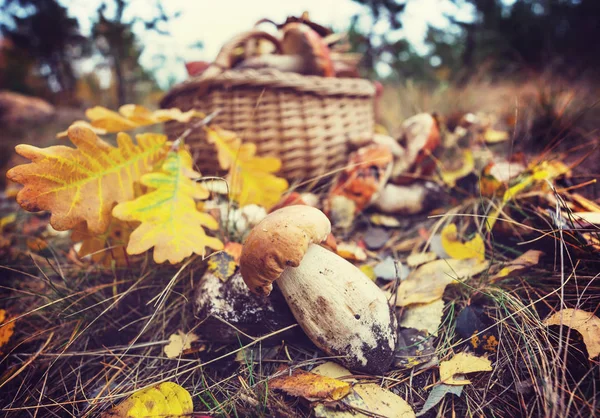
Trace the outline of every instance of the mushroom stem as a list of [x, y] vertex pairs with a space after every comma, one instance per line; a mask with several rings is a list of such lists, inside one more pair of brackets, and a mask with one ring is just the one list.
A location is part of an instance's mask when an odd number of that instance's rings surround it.
[[350, 368], [376, 373], [382, 373], [388, 369], [391, 363], [396, 343], [396, 319], [382, 291], [356, 267], [334, 253], [314, 244], [310, 244], [302, 261], [298, 267], [286, 267], [277, 282], [294, 316], [306, 334], [317, 346], [330, 355], [345, 357], [340, 360]]

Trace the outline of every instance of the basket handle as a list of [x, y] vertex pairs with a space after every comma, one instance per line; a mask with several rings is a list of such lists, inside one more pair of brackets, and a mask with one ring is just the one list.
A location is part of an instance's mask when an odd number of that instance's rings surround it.
[[244, 32], [237, 35], [224, 44], [213, 63], [206, 69], [198, 79], [202, 86], [206, 81], [216, 77], [224, 71], [233, 68], [234, 50], [249, 41], [255, 39], [264, 39], [270, 41], [275, 47], [277, 53], [281, 53], [281, 43], [279, 39], [272, 35], [266, 32], [254, 29], [249, 31]]

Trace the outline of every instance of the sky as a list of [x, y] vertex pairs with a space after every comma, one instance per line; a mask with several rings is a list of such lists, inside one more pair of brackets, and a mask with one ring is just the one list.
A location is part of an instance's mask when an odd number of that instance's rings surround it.
[[[170, 32], [170, 36], [162, 36], [155, 33], [142, 30], [140, 25], [136, 31], [145, 49], [141, 59], [144, 67], [156, 69], [155, 73], [163, 88], [170, 78], [180, 82], [187, 77], [183, 61], [205, 60], [211, 61], [217, 54], [221, 46], [230, 38], [238, 33], [252, 28], [258, 19], [267, 18], [280, 23], [289, 15], [299, 16], [304, 11], [308, 11], [312, 20], [340, 31], [346, 30], [353, 15], [361, 14], [360, 25], [371, 26], [368, 9], [350, 0], [169, 0], [163, 0], [162, 4], [168, 15], [179, 11], [182, 15], [168, 23], [165, 28]], [[448, 26], [448, 21], [445, 17], [446, 12], [467, 20], [472, 12], [467, 8], [458, 9], [450, 0], [409, 0], [403, 16], [403, 29], [397, 32], [397, 36], [406, 38], [413, 43], [417, 51], [425, 52], [423, 41], [428, 25], [444, 28]], [[102, 0], [60, 0], [63, 5], [68, 6], [70, 14], [78, 18], [83, 34], [89, 34], [91, 23]], [[151, 18], [155, 10], [155, 0], [131, 0], [126, 15], [128, 19], [137, 16]], [[388, 30], [386, 22], [382, 21], [375, 30], [381, 32]], [[83, 71], [90, 71], [94, 65], [91, 61], [84, 65]], [[204, 46], [201, 50], [190, 46], [198, 42], [202, 42]], [[162, 62], [156, 59], [157, 54], [163, 54], [166, 59]]]

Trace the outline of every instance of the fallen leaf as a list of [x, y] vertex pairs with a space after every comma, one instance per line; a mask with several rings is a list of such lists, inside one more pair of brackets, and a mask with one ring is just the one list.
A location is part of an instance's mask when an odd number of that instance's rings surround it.
[[367, 411], [368, 407], [361, 397], [352, 389], [351, 392], [343, 398], [341, 400], [323, 403], [318, 403], [314, 406], [313, 410], [317, 418], [344, 418], [371, 417], [357, 411]]
[[441, 402], [442, 399], [448, 394], [452, 394], [459, 397], [462, 395], [463, 388], [464, 386], [441, 384], [437, 384], [439, 385], [434, 386], [424, 404], [421, 410], [416, 415], [417, 417], [423, 415]]
[[192, 170], [192, 157], [186, 150], [170, 151], [162, 164], [162, 171], [145, 174], [141, 179], [142, 185], [155, 189], [131, 201], [119, 204], [113, 210], [113, 215], [123, 221], [137, 221], [142, 223], [131, 234], [127, 249], [127, 254], [140, 254], [154, 247], [154, 261], [159, 264], [167, 260], [173, 265], [194, 253], [205, 257], [207, 247], [217, 250], [224, 248], [222, 242], [216, 238], [207, 236], [203, 228], [216, 229], [218, 225], [217, 221], [209, 215], [197, 210], [195, 200], [208, 198], [208, 191], [200, 184], [192, 180], [201, 174]]
[[11, 214], [4, 216], [0, 219], [0, 232], [3, 231], [6, 226], [11, 224], [15, 222], [17, 217], [17, 213], [11, 213]]
[[592, 313], [579, 309], [567, 308], [553, 314], [544, 321], [544, 325], [564, 325], [579, 332], [582, 336], [588, 352], [589, 359], [593, 359], [600, 354], [600, 318]]
[[39, 237], [28, 237], [26, 240], [26, 244], [29, 250], [33, 251], [34, 252], [41, 252], [48, 248], [48, 243], [43, 239]]
[[15, 321], [8, 323], [9, 317], [7, 313], [4, 309], [0, 309], [0, 348], [7, 344], [14, 332], [15, 325]]
[[471, 381], [466, 379], [462, 380], [457, 379], [454, 375], [463, 375], [468, 373], [488, 371], [492, 371], [491, 361], [487, 358], [479, 357], [466, 353], [458, 353], [450, 360], [441, 362], [439, 367], [440, 371], [440, 379], [442, 383], [449, 385], [466, 385], [471, 383]]
[[99, 234], [93, 234], [86, 229], [85, 222], [74, 228], [71, 236], [71, 240], [76, 243], [81, 241], [81, 245], [77, 250], [77, 256], [80, 258], [90, 256], [92, 261], [109, 267], [114, 260], [116, 266], [127, 266], [126, 248], [131, 232], [133, 229], [130, 225], [117, 219], [113, 219], [110, 224], [106, 232]]
[[415, 417], [415, 413], [411, 407], [404, 399], [388, 390], [381, 387], [377, 384], [368, 383], [370, 384], [356, 384], [353, 389], [362, 399], [367, 406], [367, 411], [387, 417], [392, 418], [406, 418]]
[[491, 276], [491, 281], [494, 281], [498, 279], [511, 276], [513, 272], [519, 271], [538, 264], [540, 258], [544, 253], [540, 251], [536, 250], [529, 250], [514, 260], [508, 263], [497, 273], [492, 277]]
[[224, 251], [221, 251], [210, 256], [207, 263], [208, 265], [208, 271], [210, 272], [222, 281], [225, 282], [234, 274], [238, 266], [238, 265], [235, 261], [233, 256]]
[[208, 141], [217, 147], [217, 156], [220, 166], [225, 170], [230, 170], [227, 178], [230, 188], [230, 197], [241, 206], [256, 204], [268, 209], [278, 203], [283, 193], [288, 187], [287, 181], [274, 175], [281, 167], [281, 161], [273, 157], [256, 157], [256, 145], [252, 143], [242, 143], [241, 139], [233, 132], [217, 128], [206, 128]]
[[205, 115], [193, 109], [187, 112], [182, 112], [178, 109], [174, 108], [170, 109], [161, 109], [152, 111], [142, 106], [133, 104], [127, 104], [120, 107], [118, 113], [105, 108], [98, 106], [91, 108], [86, 111], [86, 117], [90, 120], [92, 127], [109, 132], [117, 132], [130, 130], [139, 127], [151, 125], [171, 120], [175, 120], [184, 123], [188, 123], [193, 117], [204, 117]]
[[69, 139], [76, 145], [76, 149], [64, 146], [54, 146], [43, 149], [27, 145], [16, 146], [17, 153], [33, 162], [18, 166], [8, 171], [7, 177], [25, 186], [17, 195], [17, 201], [25, 210], [34, 212], [45, 210], [52, 212], [50, 223], [58, 231], [72, 229], [85, 221], [91, 233], [100, 234], [106, 231], [110, 223], [110, 213], [115, 203], [131, 200], [134, 196], [134, 182], [139, 181], [140, 177], [151, 170], [154, 163], [164, 156], [166, 136], [157, 134], [146, 134], [135, 136], [139, 145], [134, 145], [130, 137], [124, 133], [117, 136], [118, 147], [114, 147], [103, 141], [89, 129], [80, 127], [69, 128]]
[[363, 239], [367, 249], [372, 250], [378, 250], [382, 247], [388, 242], [390, 237], [390, 233], [386, 229], [378, 227], [370, 227], [366, 232]]
[[431, 335], [436, 336], [441, 323], [443, 312], [444, 304], [443, 300], [440, 299], [433, 302], [424, 304], [415, 304], [408, 307], [403, 311], [402, 318], [400, 326], [408, 328], [413, 328], [419, 330], [427, 331]]
[[600, 225], [600, 212], [576, 212], [572, 214], [574, 219], [579, 220], [581, 220], [590, 224], [596, 225]]
[[[329, 361], [318, 366], [311, 370], [311, 372], [322, 376], [338, 379], [343, 377], [347, 377], [353, 374], [346, 368], [337, 363]], [[351, 382], [355, 382], [355, 379], [343, 379], [346, 381]]]
[[319, 400], [339, 400], [348, 394], [351, 388], [350, 384], [336, 379], [305, 371], [296, 368], [291, 375], [279, 376], [269, 380], [269, 389], [274, 389], [281, 390], [292, 396], [302, 397], [310, 401]]
[[400, 221], [396, 218], [392, 216], [380, 214], [374, 214], [370, 216], [370, 220], [373, 224], [390, 228], [396, 228], [401, 226]]
[[163, 351], [168, 358], [174, 358], [178, 357], [186, 350], [191, 348], [191, 344], [199, 339], [194, 333], [184, 333], [180, 330], [175, 334], [171, 334], [169, 338], [169, 343], [165, 346]]
[[348, 260], [353, 261], [364, 261], [368, 258], [364, 250], [364, 249], [353, 243], [338, 243], [337, 246], [337, 254], [342, 257]]
[[486, 143], [491, 143], [491, 144], [505, 141], [509, 139], [509, 135], [508, 132], [501, 131], [489, 128], [484, 132], [483, 136]]
[[368, 277], [372, 280], [376, 280], [377, 278], [377, 276], [374, 270], [373, 266], [366, 264], [359, 267], [359, 269]]
[[458, 160], [462, 163], [460, 167], [456, 169], [452, 170], [443, 170], [442, 168], [440, 175], [442, 180], [450, 187], [455, 187], [457, 181], [473, 172], [474, 168], [475, 168], [473, 154], [470, 150], [462, 150], [462, 156], [457, 156]]
[[377, 277], [387, 281], [395, 280], [398, 276], [400, 280], [405, 280], [409, 273], [409, 270], [399, 261], [395, 260], [391, 257], [388, 256], [382, 261], [377, 264], [374, 269], [374, 272]]
[[460, 337], [468, 341], [471, 348], [478, 353], [495, 353], [499, 342], [498, 332], [493, 320], [486, 314], [484, 309], [481, 305], [471, 304], [461, 310], [456, 319], [456, 331]]
[[112, 409], [101, 414], [101, 418], [136, 418], [159, 417], [179, 417], [190, 416], [193, 411], [193, 402], [190, 393], [182, 387], [172, 382], [164, 382], [155, 386], [140, 390], [135, 393]]
[[239, 263], [241, 256], [242, 248], [243, 248], [242, 244], [235, 242], [227, 242], [224, 247], [224, 251], [228, 254], [232, 256], [235, 263], [239, 264]]
[[412, 254], [407, 257], [406, 262], [408, 266], [414, 268], [426, 263], [433, 261], [437, 258], [437, 254], [434, 252], [419, 252], [421, 253]]
[[483, 239], [480, 234], [477, 233], [471, 240], [463, 243], [458, 238], [457, 227], [453, 222], [444, 227], [441, 233], [442, 246], [447, 254], [454, 259], [465, 259], [476, 258], [482, 261], [485, 259], [485, 245]]
[[408, 275], [406, 280], [402, 281], [398, 289], [396, 306], [406, 306], [417, 303], [426, 303], [434, 301], [442, 297], [446, 287], [449, 284], [461, 282], [486, 270], [489, 266], [489, 261], [483, 261], [474, 258], [460, 260], [454, 259], [438, 260], [422, 265]]
[[[105, 129], [101, 129], [95, 127], [87, 121], [79, 120], [72, 123], [69, 128], [72, 127], [83, 127], [88, 129], [92, 131], [96, 134], [99, 135], [103, 135], [108, 133]], [[56, 137], [60, 139], [69, 137], [68, 136], [68, 129], [63, 131], [62, 131], [57, 134]]]

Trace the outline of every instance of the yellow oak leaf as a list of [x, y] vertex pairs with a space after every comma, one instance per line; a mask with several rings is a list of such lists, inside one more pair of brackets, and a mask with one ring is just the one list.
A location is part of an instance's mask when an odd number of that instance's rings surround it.
[[567, 308], [553, 314], [544, 321], [544, 325], [563, 325], [578, 331], [582, 336], [588, 352], [589, 359], [593, 359], [600, 354], [600, 318], [592, 313], [579, 309]]
[[455, 375], [461, 375], [474, 372], [492, 371], [491, 361], [487, 358], [479, 357], [466, 353], [458, 353], [450, 360], [441, 362], [439, 367], [440, 371], [440, 379], [442, 383], [449, 385], [463, 385], [470, 384], [472, 381], [465, 379], [457, 379]]
[[350, 383], [333, 378], [305, 371], [296, 368], [290, 375], [279, 376], [269, 380], [269, 388], [283, 391], [290, 395], [295, 396], [302, 397], [308, 400], [339, 400], [348, 394], [351, 388]]
[[227, 178], [230, 188], [230, 197], [240, 205], [257, 204], [268, 209], [276, 204], [280, 200], [283, 193], [288, 187], [287, 181], [274, 175], [281, 167], [281, 162], [278, 158], [270, 157], [256, 157], [256, 145], [252, 143], [242, 143], [241, 139], [233, 132], [218, 128], [207, 128], [207, 140], [215, 145], [217, 149], [217, 155], [220, 166], [225, 170], [230, 170]]
[[93, 234], [103, 234], [110, 224], [110, 213], [115, 203], [131, 200], [134, 196], [134, 183], [138, 181], [142, 175], [152, 170], [154, 164], [165, 155], [166, 136], [152, 133], [137, 135], [137, 146], [127, 134], [121, 133], [117, 136], [118, 147], [113, 146], [102, 140], [91, 130], [82, 126], [74, 126], [68, 129], [69, 140], [78, 148], [63, 146], [53, 146], [43, 149], [28, 145], [17, 145], [16, 152], [33, 162], [10, 169], [6, 176], [13, 181], [24, 185], [17, 195], [17, 202], [26, 210], [35, 212], [45, 210], [52, 212], [50, 222], [53, 228], [59, 231], [71, 229], [83, 222], [87, 222], [87, 229]]
[[463, 259], [476, 258], [480, 260], [485, 260], [485, 245], [483, 239], [480, 234], [476, 234], [470, 241], [463, 243], [458, 239], [457, 232], [457, 228], [455, 224], [451, 223], [444, 227], [441, 233], [441, 239], [442, 245], [446, 253], [451, 257], [455, 259]]
[[193, 253], [205, 256], [207, 247], [219, 250], [223, 248], [222, 242], [216, 238], [207, 236], [203, 228], [216, 229], [218, 225], [217, 221], [210, 215], [197, 210], [195, 199], [206, 199], [210, 193], [200, 184], [194, 181], [200, 174], [192, 169], [192, 157], [186, 150], [168, 152], [160, 172], [145, 174], [141, 179], [142, 184], [154, 190], [131, 201], [118, 204], [113, 211], [114, 216], [123, 221], [137, 221], [142, 223], [132, 232], [127, 248], [127, 254], [140, 254], [154, 247], [154, 261], [159, 264], [167, 260], [174, 265]]
[[108, 132], [116, 132], [130, 130], [139, 127], [151, 125], [167, 121], [174, 120], [185, 123], [189, 122], [193, 117], [204, 117], [204, 114], [194, 110], [183, 112], [175, 108], [152, 111], [142, 106], [131, 104], [120, 106], [119, 112], [112, 111], [103, 107], [98, 106], [91, 108], [86, 111], [86, 117], [90, 120], [93, 127]]
[[172, 382], [164, 382], [157, 385], [144, 389], [138, 391], [112, 409], [103, 413], [101, 418], [136, 418], [159, 417], [178, 417], [191, 416], [193, 412], [193, 401], [189, 392], [182, 387]]

